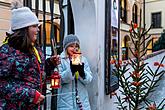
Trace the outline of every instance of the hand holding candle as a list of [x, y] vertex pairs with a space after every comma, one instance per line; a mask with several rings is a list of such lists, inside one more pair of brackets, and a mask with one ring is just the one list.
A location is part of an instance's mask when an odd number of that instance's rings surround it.
[[75, 51], [71, 59], [73, 65], [77, 65], [81, 64], [81, 56], [80, 49], [77, 51]]
[[84, 64], [84, 63], [81, 62], [81, 55], [80, 54], [82, 53], [78, 52], [76, 53], [72, 56], [72, 58], [70, 63], [72, 74], [73, 72], [72, 76], [73, 75], [78, 71], [79, 75], [84, 79], [85, 79]]

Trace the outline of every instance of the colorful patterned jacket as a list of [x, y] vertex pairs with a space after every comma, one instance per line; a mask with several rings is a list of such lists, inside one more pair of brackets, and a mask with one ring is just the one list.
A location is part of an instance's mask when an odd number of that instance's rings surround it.
[[[44, 79], [43, 75], [44, 73], [44, 68], [45, 60], [41, 50], [37, 49], [41, 58], [41, 63], [39, 63], [35, 55], [30, 55], [26, 54], [14, 49], [14, 48], [8, 46], [8, 44], [5, 44], [0, 47], [0, 110], [37, 110], [38, 106], [38, 105], [33, 104], [33, 100], [35, 96], [36, 92], [36, 90], [40, 92], [41, 92], [41, 88], [40, 90], [41, 84], [40, 78], [41, 79], [40, 73], [42, 75], [42, 79]], [[40, 67], [40, 71], [39, 69]]]

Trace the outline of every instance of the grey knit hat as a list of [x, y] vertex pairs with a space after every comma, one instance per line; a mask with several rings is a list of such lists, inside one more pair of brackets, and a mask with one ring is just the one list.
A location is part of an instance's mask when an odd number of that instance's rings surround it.
[[76, 35], [70, 34], [71, 35], [67, 35], [65, 38], [64, 36], [63, 44], [63, 48], [66, 50], [69, 45], [75, 43], [79, 45], [80, 47], [80, 43], [78, 37]]
[[21, 4], [21, 0], [17, 0], [13, 1], [11, 5], [12, 5], [11, 9], [12, 7], [11, 22], [11, 30], [15, 30], [19, 29], [33, 25], [35, 25], [39, 24], [39, 21], [36, 15], [27, 7], [23, 7], [22, 2]]

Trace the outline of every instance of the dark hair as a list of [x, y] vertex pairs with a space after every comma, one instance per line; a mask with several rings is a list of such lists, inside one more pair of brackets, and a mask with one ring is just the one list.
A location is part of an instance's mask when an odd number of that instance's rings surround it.
[[21, 29], [15, 30], [13, 34], [7, 34], [8, 41], [8, 45], [12, 47], [17, 50], [21, 50], [19, 51], [26, 53], [30, 53], [31, 54], [33, 50], [33, 48], [30, 38], [28, 36], [28, 27], [26, 27]]

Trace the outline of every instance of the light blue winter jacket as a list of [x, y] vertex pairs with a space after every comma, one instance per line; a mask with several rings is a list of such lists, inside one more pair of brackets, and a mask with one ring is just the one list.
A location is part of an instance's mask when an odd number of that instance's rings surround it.
[[[59, 93], [58, 98], [57, 107], [58, 105], [58, 110], [79, 110], [79, 108], [77, 104], [76, 103], [75, 85], [74, 75], [73, 77], [72, 74], [70, 67], [70, 61], [68, 57], [66, 56], [65, 51], [63, 51], [60, 56], [61, 60], [61, 64], [59, 66], [59, 72], [61, 75], [61, 87], [58, 92]], [[83, 110], [91, 110], [89, 102], [88, 91], [87, 93], [86, 85], [90, 83], [92, 80], [92, 73], [90, 69], [86, 58], [82, 56], [81, 60], [84, 64], [85, 79], [82, 79], [80, 76], [77, 85], [78, 83], [78, 94], [83, 107]]]

